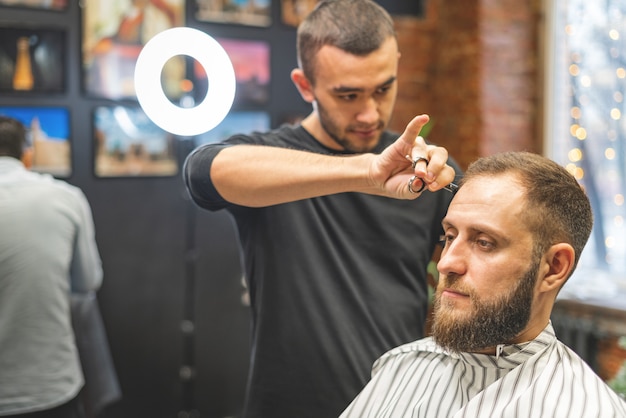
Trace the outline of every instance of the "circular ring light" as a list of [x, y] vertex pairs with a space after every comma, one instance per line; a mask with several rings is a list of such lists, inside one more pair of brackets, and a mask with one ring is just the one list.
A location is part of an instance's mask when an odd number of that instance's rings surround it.
[[[136, 64], [134, 76], [135, 89], [138, 102], [150, 119], [157, 125], [167, 131], [180, 136], [192, 136], [204, 133], [212, 129], [220, 123], [228, 113], [234, 100], [236, 80], [232, 62], [223, 48], [214, 38], [199, 30], [183, 27], [176, 27], [159, 33], [148, 41], [140, 52]], [[207, 94], [201, 103], [191, 108], [183, 108], [174, 104], [166, 97], [161, 84], [161, 76], [162, 68], [168, 60], [177, 55], [186, 55], [195, 59], [203, 66], [209, 81]]]

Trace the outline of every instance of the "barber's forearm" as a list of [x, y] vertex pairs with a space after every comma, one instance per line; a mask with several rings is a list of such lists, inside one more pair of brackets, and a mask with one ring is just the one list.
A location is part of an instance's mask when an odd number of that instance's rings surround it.
[[249, 145], [240, 145], [223, 149], [214, 159], [211, 169], [211, 180], [222, 197], [231, 203], [252, 207], [261, 207], [315, 197], [350, 191], [366, 191], [373, 188], [369, 173], [371, 159], [375, 157], [370, 154], [352, 156], [338, 157], [274, 147]]

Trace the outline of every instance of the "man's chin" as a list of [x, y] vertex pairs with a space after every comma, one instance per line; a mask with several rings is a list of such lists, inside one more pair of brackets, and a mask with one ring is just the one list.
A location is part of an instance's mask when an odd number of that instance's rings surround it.
[[350, 140], [345, 148], [350, 151], [356, 153], [366, 153], [374, 151], [378, 144], [380, 139], [377, 135], [377, 137], [365, 140], [361, 138], [356, 138], [359, 140]]
[[439, 305], [436, 308], [435, 321], [452, 327], [454, 324], [465, 323], [473, 321], [473, 315], [475, 314], [469, 305], [465, 303], [465, 301], [460, 302], [458, 301], [441, 301]]
[[432, 334], [436, 342], [453, 351], [458, 351], [459, 335], [465, 335], [467, 331], [471, 326], [468, 319], [467, 315], [459, 315], [447, 313], [443, 314], [438, 314], [432, 326]]

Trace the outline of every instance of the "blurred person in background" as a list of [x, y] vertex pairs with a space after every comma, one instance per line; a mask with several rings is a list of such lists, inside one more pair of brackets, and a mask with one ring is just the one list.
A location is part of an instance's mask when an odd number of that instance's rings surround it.
[[95, 239], [94, 223], [88, 201], [80, 189], [46, 174], [36, 173], [28, 170], [32, 151], [28, 143], [26, 130], [20, 122], [11, 118], [0, 116], [0, 416], [28, 418], [83, 418], [84, 414], [80, 393], [84, 385], [84, 379], [72, 325], [70, 306], [70, 294], [95, 292], [101, 286], [103, 274], [101, 262]]

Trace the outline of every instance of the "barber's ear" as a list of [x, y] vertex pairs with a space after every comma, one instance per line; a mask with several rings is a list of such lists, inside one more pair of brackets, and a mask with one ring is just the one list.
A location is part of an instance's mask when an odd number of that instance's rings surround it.
[[540, 291], [546, 292], [556, 290], [558, 291], [565, 282], [574, 266], [575, 252], [572, 246], [566, 243], [561, 243], [551, 246], [544, 256], [544, 261], [547, 265], [546, 271], [541, 281], [540, 287]]
[[294, 68], [291, 73], [291, 78], [302, 97], [306, 102], [311, 103], [315, 100], [313, 93], [312, 85], [311, 84], [300, 68]]

